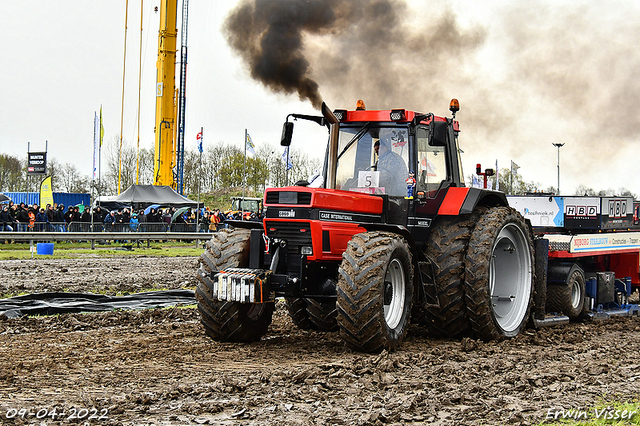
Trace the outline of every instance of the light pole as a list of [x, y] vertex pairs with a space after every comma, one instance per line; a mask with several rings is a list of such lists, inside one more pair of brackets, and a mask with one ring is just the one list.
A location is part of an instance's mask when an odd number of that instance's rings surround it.
[[557, 195], [560, 195], [560, 158], [559, 154], [560, 148], [564, 146], [566, 144], [562, 143], [552, 143], [553, 146], [557, 147], [558, 151], [557, 168], [558, 181], [557, 190]]

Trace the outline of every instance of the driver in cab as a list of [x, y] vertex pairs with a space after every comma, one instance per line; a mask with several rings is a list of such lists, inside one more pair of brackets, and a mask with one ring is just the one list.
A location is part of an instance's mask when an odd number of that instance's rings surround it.
[[374, 143], [374, 149], [378, 157], [374, 169], [380, 172], [379, 182], [379, 186], [385, 188], [385, 193], [389, 195], [402, 196], [406, 196], [406, 183], [405, 181], [408, 171], [406, 163], [400, 155], [392, 151], [392, 144], [391, 133], [383, 134], [381, 131], [380, 139]]

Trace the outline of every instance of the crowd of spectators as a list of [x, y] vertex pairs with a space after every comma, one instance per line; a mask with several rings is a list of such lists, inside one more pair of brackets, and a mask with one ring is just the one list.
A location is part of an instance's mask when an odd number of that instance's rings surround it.
[[99, 232], [103, 231], [112, 232], [138, 231], [143, 232], [164, 232], [168, 231], [187, 232], [195, 232], [197, 228], [201, 232], [215, 231], [226, 226], [225, 221], [230, 220], [260, 220], [259, 216], [254, 213], [246, 212], [230, 212], [224, 213], [217, 209], [204, 208], [198, 212], [192, 208], [178, 210], [174, 207], [141, 209], [137, 210], [122, 208], [110, 211], [97, 206], [92, 210], [87, 206], [69, 206], [66, 210], [63, 204], [47, 204], [45, 208], [38, 205], [15, 204], [11, 201], [1, 205], [0, 216], [0, 231], [36, 232]]

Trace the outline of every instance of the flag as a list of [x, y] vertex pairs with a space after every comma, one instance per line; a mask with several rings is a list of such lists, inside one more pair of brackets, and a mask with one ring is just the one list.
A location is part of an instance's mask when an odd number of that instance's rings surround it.
[[511, 162], [511, 173], [513, 174], [517, 174], [517, 170], [521, 167], [516, 164], [512, 159]]
[[437, 177], [434, 164], [432, 162], [428, 161], [426, 157], [423, 155], [420, 165], [420, 171], [426, 171], [426, 176], [431, 177]]
[[291, 158], [289, 152], [289, 147], [285, 147], [285, 149], [282, 155], [282, 159], [286, 164], [286, 170], [290, 170], [293, 166], [291, 162]]
[[256, 155], [255, 150], [255, 146], [251, 139], [250, 135], [247, 132], [246, 134], [246, 150], [250, 153], [255, 156]]
[[48, 204], [52, 205], [54, 204], [53, 200], [52, 191], [52, 176], [48, 176], [41, 182], [40, 189], [40, 206], [44, 207]]
[[97, 175], [97, 158], [101, 143], [100, 132], [100, 122], [98, 119], [97, 113], [94, 113], [94, 129], [93, 164], [93, 180], [95, 180]]
[[496, 191], [499, 191], [499, 174], [498, 161], [496, 158], [496, 174], [495, 172], [496, 178]]
[[199, 153], [203, 153], [203, 132], [201, 131], [197, 134], [198, 148]]
[[103, 122], [102, 117], [102, 105], [100, 108], [100, 133], [99, 146], [101, 147], [103, 142], [104, 132]]

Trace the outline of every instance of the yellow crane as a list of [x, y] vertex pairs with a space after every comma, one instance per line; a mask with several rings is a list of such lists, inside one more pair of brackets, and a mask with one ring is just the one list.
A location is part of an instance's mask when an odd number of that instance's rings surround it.
[[173, 170], [176, 165], [176, 139], [177, 95], [175, 78], [177, 26], [176, 22], [177, 14], [177, 0], [160, 0], [160, 24], [157, 66], [156, 99], [155, 141], [154, 164], [154, 185], [170, 186], [176, 189], [176, 181]]

